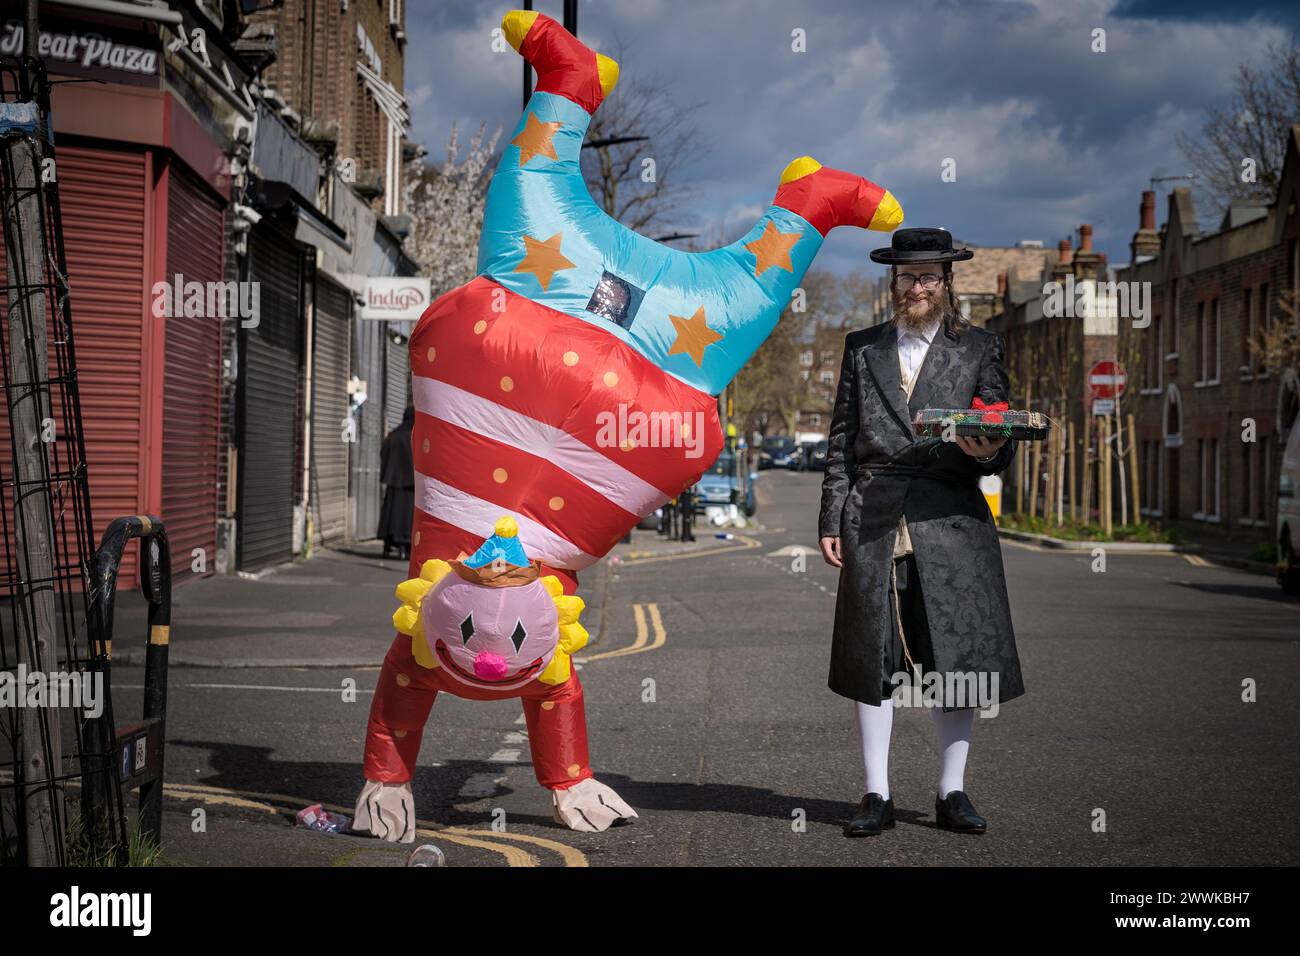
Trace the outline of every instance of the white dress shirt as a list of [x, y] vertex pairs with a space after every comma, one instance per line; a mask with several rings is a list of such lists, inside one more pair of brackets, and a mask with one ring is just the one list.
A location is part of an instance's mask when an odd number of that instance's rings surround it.
[[[917, 331], [906, 330], [900, 323], [897, 328], [897, 338], [902, 386], [907, 398], [910, 399], [919, 372], [927, 352], [940, 325], [940, 321], [936, 320], [929, 325]], [[894, 551], [894, 557], [899, 558], [912, 553], [912, 545], [905, 519], [901, 519]]]
[[904, 390], [910, 395], [916, 376], [919, 371], [929, 347], [941, 323], [937, 319], [928, 326], [918, 331], [909, 331], [899, 324], [897, 334], [900, 368]]

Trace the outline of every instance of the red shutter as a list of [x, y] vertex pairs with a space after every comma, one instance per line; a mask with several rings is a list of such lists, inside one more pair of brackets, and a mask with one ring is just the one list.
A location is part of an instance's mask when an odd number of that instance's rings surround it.
[[[115, 518], [143, 511], [140, 486], [142, 355], [146, 250], [146, 167], [144, 154], [59, 146], [55, 155], [71, 300], [74, 343], [96, 546], [105, 527]], [[6, 481], [11, 479], [8, 412], [0, 412], [1, 470]], [[124, 557], [122, 583], [133, 580], [137, 554], [134, 543]], [[4, 274], [4, 249], [0, 245], [0, 275]], [[7, 517], [12, 535], [12, 514]]]
[[57, 171], [71, 294], [71, 310], [95, 539], [114, 518], [145, 511], [141, 486], [143, 320], [149, 305], [145, 302], [146, 266], [150, 252], [146, 247], [146, 166], [144, 153], [56, 146]]
[[[169, 320], [165, 341], [162, 487], [162, 511], [171, 549], [175, 582], [192, 580], [193, 548], [203, 548], [207, 573], [213, 573], [217, 513], [222, 345], [222, 319], [217, 316]], [[220, 282], [223, 278], [223, 204], [174, 163], [169, 175], [167, 255], [167, 282], [174, 282], [178, 273], [187, 282]]]

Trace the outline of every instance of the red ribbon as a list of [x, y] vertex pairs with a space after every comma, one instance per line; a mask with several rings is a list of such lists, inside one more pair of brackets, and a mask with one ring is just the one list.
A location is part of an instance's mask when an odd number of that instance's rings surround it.
[[982, 421], [994, 423], [1002, 422], [1004, 417], [998, 412], [1009, 411], [1009, 402], [996, 402], [986, 403], [977, 395], [972, 401], [972, 409], [986, 413], [981, 416]]

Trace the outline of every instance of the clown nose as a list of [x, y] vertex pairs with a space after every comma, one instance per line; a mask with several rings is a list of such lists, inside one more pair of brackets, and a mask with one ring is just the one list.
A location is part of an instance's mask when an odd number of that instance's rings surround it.
[[506, 676], [508, 669], [506, 660], [500, 655], [492, 652], [480, 652], [476, 657], [474, 663], [474, 669], [477, 677], [484, 680], [500, 680]]

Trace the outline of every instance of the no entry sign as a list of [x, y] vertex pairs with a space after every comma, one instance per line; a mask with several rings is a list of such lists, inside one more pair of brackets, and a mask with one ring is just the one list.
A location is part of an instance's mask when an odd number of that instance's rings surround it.
[[1103, 361], [1095, 364], [1089, 372], [1088, 380], [1089, 388], [1095, 397], [1105, 399], [1112, 399], [1123, 393], [1127, 380], [1127, 375], [1123, 367], [1117, 363], [1108, 361]]

